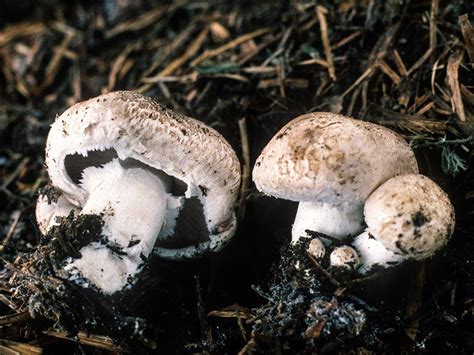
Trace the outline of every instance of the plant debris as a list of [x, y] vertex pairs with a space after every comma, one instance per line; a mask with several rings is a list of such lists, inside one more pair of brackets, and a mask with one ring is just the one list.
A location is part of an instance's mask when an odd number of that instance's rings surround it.
[[[159, 2], [106, 0], [94, 2], [28, 1], [0, 3], [0, 223], [2, 266], [0, 277], [0, 351], [44, 351], [90, 353], [129, 350], [138, 342], [141, 352], [169, 353], [197, 351], [229, 352], [282, 351], [286, 343], [304, 349], [356, 351], [473, 353], [474, 247], [474, 188], [473, 159], [474, 113], [473, 38], [474, 4], [461, 0], [446, 3], [436, 0], [384, 1], [216, 1], [172, 0]], [[47, 183], [43, 155], [47, 132], [54, 118], [72, 104], [108, 91], [123, 89], [140, 91], [176, 111], [201, 120], [220, 131], [240, 155], [245, 171], [239, 204], [240, 225], [233, 243], [221, 255], [180, 265], [150, 259], [135, 287], [138, 296], [112, 302], [65, 279], [61, 273], [61, 259], [74, 254], [95, 233], [83, 236], [73, 224], [42, 240], [35, 226], [34, 209], [38, 189]], [[278, 262], [280, 246], [288, 240], [296, 207], [290, 202], [262, 197], [251, 183], [250, 168], [266, 143], [288, 120], [310, 111], [332, 111], [387, 126], [404, 136], [415, 149], [421, 172], [435, 180], [450, 196], [456, 208], [456, 232], [444, 251], [427, 262], [421, 276], [410, 263], [373, 278], [353, 281], [352, 275], [338, 275], [305, 257], [301, 264], [317, 279], [312, 281], [287, 261], [288, 276], [269, 271], [272, 264]], [[207, 324], [203, 317], [207, 312], [224, 309], [238, 303], [233, 318], [209, 317]], [[256, 314], [291, 314], [294, 318], [249, 324]], [[122, 334], [133, 334], [135, 325], [152, 332], [131, 339]], [[121, 319], [112, 327], [91, 323], [94, 319]], [[282, 281], [300, 282], [298, 291], [283, 287]], [[275, 285], [259, 289], [263, 300], [250, 285]], [[335, 321], [350, 317], [350, 326]], [[71, 332], [77, 334], [74, 342], [67, 340]], [[45, 193], [54, 199], [54, 190]], [[277, 309], [281, 302], [287, 309]]]

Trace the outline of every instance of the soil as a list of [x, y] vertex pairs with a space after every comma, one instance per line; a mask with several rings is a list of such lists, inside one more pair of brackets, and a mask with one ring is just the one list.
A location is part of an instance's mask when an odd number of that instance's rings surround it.
[[[0, 353], [108, 354], [120, 352], [143, 353], [396, 353], [400, 352], [466, 354], [474, 353], [474, 173], [473, 169], [474, 71], [474, 5], [469, 1], [343, 1], [148, 1], [112, 0], [90, 1], [24, 0], [0, 3], [0, 234], [2, 238], [0, 282]], [[68, 217], [46, 237], [41, 237], [34, 216], [35, 201], [40, 188], [54, 200], [57, 192], [49, 188], [44, 163], [44, 148], [49, 126], [56, 116], [72, 104], [111, 90], [136, 90], [181, 113], [202, 120], [223, 134], [238, 154], [243, 167], [243, 189], [238, 208], [240, 223], [233, 242], [219, 254], [180, 263], [151, 258], [133, 287], [114, 297], [103, 296], [93, 288], [84, 288], [62, 276], [60, 264], [88, 242], [100, 239], [101, 219], [90, 215], [79, 221]], [[328, 269], [326, 260], [320, 265], [306, 255], [304, 243], [288, 246], [296, 203], [262, 196], [251, 182], [250, 170], [267, 141], [290, 119], [312, 111], [332, 111], [389, 127], [403, 136], [414, 148], [421, 172], [434, 180], [449, 194], [456, 211], [456, 229], [447, 247], [425, 262], [410, 262], [365, 278]]]

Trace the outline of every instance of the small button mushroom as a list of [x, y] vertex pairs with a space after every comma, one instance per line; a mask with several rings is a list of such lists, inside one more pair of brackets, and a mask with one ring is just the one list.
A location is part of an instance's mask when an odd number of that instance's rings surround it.
[[253, 178], [258, 189], [268, 195], [300, 202], [292, 231], [293, 242], [302, 237], [308, 237], [306, 230], [316, 231], [340, 239], [357, 234], [363, 229], [363, 204], [372, 191], [391, 177], [402, 174], [418, 172], [417, 164], [412, 150], [404, 140], [392, 131], [377, 125], [330, 113], [319, 112], [305, 115], [292, 120], [277, 133], [266, 146], [257, 160], [253, 170]]
[[358, 254], [356, 250], [349, 246], [345, 245], [338, 247], [334, 248], [330, 255], [330, 266], [334, 268], [338, 268], [353, 271], [358, 269], [360, 265], [360, 259]]
[[321, 240], [318, 238], [313, 238], [308, 245], [307, 252], [317, 260], [321, 260], [324, 258], [325, 254], [325, 247]]
[[366, 231], [354, 239], [353, 245], [361, 257], [362, 266], [360, 270], [363, 274], [376, 266], [387, 267], [398, 264], [405, 260], [421, 260], [431, 257], [434, 253], [445, 245], [453, 233], [455, 221], [454, 209], [447, 195], [437, 184], [427, 177], [419, 174], [409, 174], [392, 178], [383, 184], [371, 194], [366, 203], [364, 209], [365, 219], [368, 227]]
[[[240, 181], [240, 165], [232, 148], [218, 132], [198, 121], [167, 110], [152, 100], [135, 92], [121, 91], [107, 94], [74, 105], [56, 119], [49, 133], [46, 150], [46, 166], [53, 187], [61, 193], [57, 201], [50, 205], [43, 195], [38, 199], [37, 220], [44, 234], [55, 224], [55, 217], [67, 215], [71, 212], [100, 215], [104, 223], [102, 233], [106, 238], [86, 246], [79, 250], [82, 257], [72, 260], [66, 269], [77, 271], [106, 294], [111, 294], [122, 289], [130, 276], [137, 274], [144, 260], [154, 251], [163, 258], [177, 259], [200, 256], [207, 252], [220, 250], [235, 233], [236, 220], [233, 208]], [[105, 266], [97, 267], [98, 260]]]

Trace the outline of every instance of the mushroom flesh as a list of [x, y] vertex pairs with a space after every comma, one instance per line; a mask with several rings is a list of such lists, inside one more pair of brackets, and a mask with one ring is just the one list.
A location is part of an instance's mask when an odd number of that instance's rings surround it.
[[[106, 94], [74, 105], [57, 118], [52, 126], [47, 140], [46, 165], [52, 186], [60, 192], [59, 199], [51, 204], [45, 196], [39, 196], [36, 212], [41, 231], [45, 233], [58, 222], [56, 217], [71, 214], [99, 214], [105, 222], [102, 231], [104, 239], [86, 246], [79, 250], [82, 257], [69, 261], [66, 268], [72, 272], [80, 274], [105, 293], [111, 294], [122, 289], [128, 282], [129, 277], [137, 274], [146, 259], [153, 251], [163, 258], [178, 259], [196, 257], [222, 248], [234, 234], [236, 226], [234, 207], [240, 181], [240, 165], [232, 148], [218, 132], [198, 121], [167, 110], [149, 98], [130, 91], [122, 91]], [[99, 261], [103, 267], [96, 266]]]

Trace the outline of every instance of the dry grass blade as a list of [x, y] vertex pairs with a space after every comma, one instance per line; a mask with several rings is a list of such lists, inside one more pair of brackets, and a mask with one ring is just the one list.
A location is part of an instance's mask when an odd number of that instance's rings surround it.
[[110, 72], [108, 78], [107, 92], [112, 91], [115, 86], [117, 81], [117, 77], [119, 73], [122, 69], [125, 63], [128, 56], [134, 51], [141, 47], [142, 44], [139, 40], [139, 42], [128, 44], [125, 48], [116, 58], [112, 64]]
[[392, 58], [394, 62], [397, 67], [398, 71], [401, 76], [406, 77], [408, 76], [408, 72], [404, 63], [399, 53], [395, 48], [392, 52]]
[[22, 23], [9, 26], [0, 31], [0, 48], [4, 46], [13, 40], [18, 38], [33, 35], [46, 30], [46, 26], [41, 22], [29, 22], [25, 23]]
[[205, 27], [200, 33], [196, 39], [186, 50], [183, 55], [173, 61], [169, 64], [155, 77], [153, 79], [157, 77], [169, 76], [176, 72], [180, 67], [194, 56], [199, 50], [206, 39], [209, 31], [208, 27]]
[[439, 4], [439, 0], [432, 0], [431, 5], [431, 11], [429, 29], [429, 47], [427, 51], [416, 61], [408, 71], [408, 77], [423, 64], [431, 55], [436, 48], [437, 40], [436, 32], [437, 32], [436, 18], [438, 13]]
[[459, 17], [459, 19], [461, 30], [465, 44], [470, 60], [472, 67], [474, 64], [474, 29], [471, 24], [469, 20], [469, 18], [467, 14], [465, 14]]
[[21, 211], [16, 211], [12, 214], [13, 220], [4, 239], [3, 240], [0, 245], [0, 254], [2, 254], [7, 246], [11, 238], [14, 234], [21, 216]]
[[31, 314], [27, 311], [23, 311], [25, 312], [21, 312], [9, 315], [3, 316], [0, 317], [0, 325], [7, 325], [20, 322], [26, 321], [31, 319]]
[[12, 354], [19, 355], [36, 355], [43, 354], [43, 350], [41, 347], [29, 344], [22, 343], [3, 339], [0, 339], [0, 353], [4, 355], [8, 355]]
[[400, 83], [401, 79], [399, 75], [392, 69], [390, 67], [385, 61], [381, 60], [377, 63], [379, 69], [388, 76], [390, 77], [394, 84], [398, 86]]
[[90, 334], [86, 334], [85, 332], [80, 332], [77, 334], [77, 338], [73, 339], [68, 336], [67, 332], [51, 330], [47, 330], [42, 332], [50, 336], [62, 339], [74, 341], [78, 340], [79, 343], [97, 348], [106, 350], [114, 352], [123, 352], [124, 350], [123, 348], [115, 344], [112, 339], [106, 336]]
[[254, 38], [270, 32], [272, 30], [269, 28], [263, 28], [247, 34], [241, 36], [215, 49], [211, 50], [207, 50], [201, 55], [191, 62], [191, 66], [194, 67], [199, 64], [206, 60], [217, 56], [227, 51], [228, 50], [233, 48]]
[[449, 58], [447, 68], [447, 79], [449, 87], [451, 91], [451, 102], [454, 109], [458, 117], [461, 122], [466, 122], [466, 119], [464, 107], [462, 100], [460, 87], [459, 80], [459, 67], [464, 53], [464, 49], [459, 49]]
[[105, 38], [109, 39], [125, 32], [137, 31], [146, 28], [154, 23], [166, 13], [166, 10], [162, 8], [158, 8], [148, 12], [136, 19], [124, 22], [119, 24], [115, 27], [105, 33]]
[[328, 69], [328, 73], [330, 77], [333, 81], [336, 81], [336, 74], [333, 57], [332, 50], [329, 39], [328, 31], [328, 27], [326, 19], [327, 9], [322, 6], [318, 5], [316, 8], [317, 16], [319, 21], [321, 34], [321, 38], [323, 45]]
[[68, 47], [74, 36], [70, 34], [66, 34], [66, 36], [63, 40], [61, 44], [55, 49], [53, 58], [51, 60], [48, 64], [45, 71], [45, 78], [40, 87], [40, 91], [41, 91], [50, 86], [53, 82], [60, 68], [61, 62], [63, 57], [64, 57]]

